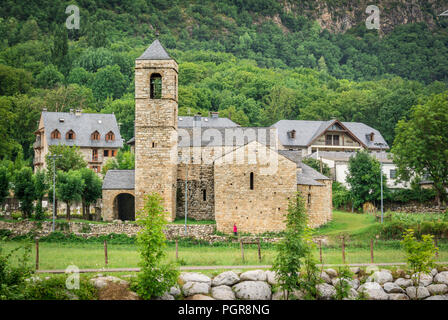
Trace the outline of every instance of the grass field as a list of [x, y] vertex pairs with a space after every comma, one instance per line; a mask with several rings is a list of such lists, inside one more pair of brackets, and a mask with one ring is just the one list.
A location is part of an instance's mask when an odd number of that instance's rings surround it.
[[[347, 263], [370, 263], [370, 250], [369, 246], [373, 231], [378, 224], [373, 216], [335, 211], [333, 221], [315, 231], [315, 236], [328, 236], [331, 240], [329, 246], [323, 246], [323, 263], [328, 264], [342, 263], [342, 253], [338, 236], [342, 233], [350, 235], [350, 239], [346, 244], [345, 258]], [[188, 245], [179, 243], [179, 264], [185, 266], [212, 266], [235, 265], [261, 265], [272, 264], [276, 254], [274, 245], [263, 244], [262, 251], [262, 260], [258, 261], [257, 245], [249, 245], [244, 249], [245, 260], [243, 264], [239, 244], [219, 245]], [[58, 243], [41, 241], [39, 253], [40, 259], [40, 269], [64, 269], [69, 265], [75, 265], [81, 268], [101, 268], [105, 267], [103, 243]], [[108, 244], [108, 267], [115, 268], [138, 267], [139, 257], [136, 246], [132, 244]], [[400, 248], [399, 241], [375, 241], [374, 262], [405, 262], [405, 256]], [[448, 243], [444, 241], [439, 241], [439, 261], [448, 261]], [[0, 242], [1, 247], [8, 251], [22, 245], [17, 241]], [[167, 248], [167, 260], [175, 262], [175, 244], [169, 244]], [[32, 244], [32, 258], [35, 262], [35, 248]], [[317, 260], [319, 260], [319, 251], [317, 247], [314, 253]]]
[[[187, 266], [253, 265], [272, 264], [276, 253], [274, 247], [268, 248], [262, 248], [262, 262], [258, 261], [257, 247], [249, 247], [244, 249], [245, 263], [242, 262], [240, 249], [236, 246], [230, 247], [216, 247], [200, 245], [193, 247], [187, 247], [179, 246], [179, 264]], [[104, 250], [102, 244], [94, 243], [79, 244], [75, 243], [51, 243], [41, 242], [39, 247], [40, 269], [64, 269], [69, 265], [75, 265], [81, 268], [105, 268]], [[108, 267], [114, 268], [137, 267], [139, 259], [137, 248], [133, 245], [115, 245], [108, 245]], [[405, 262], [404, 253], [394, 244], [379, 242], [374, 252], [374, 262]], [[370, 251], [368, 247], [361, 248], [348, 245], [345, 254], [347, 263], [370, 263]], [[342, 263], [342, 252], [340, 247], [323, 247], [323, 263], [330, 264]], [[448, 244], [442, 244], [438, 261], [448, 261]], [[168, 246], [166, 260], [175, 262], [175, 246]], [[10, 241], [1, 245], [7, 251], [20, 246], [19, 242]], [[319, 252], [316, 248], [315, 253], [315, 258], [319, 261]], [[33, 246], [33, 260], [35, 262], [35, 250]]]

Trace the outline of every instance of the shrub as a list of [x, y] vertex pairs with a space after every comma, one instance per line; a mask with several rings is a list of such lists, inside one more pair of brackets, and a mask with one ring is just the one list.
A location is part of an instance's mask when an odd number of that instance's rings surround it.
[[350, 192], [344, 185], [340, 183], [335, 181], [332, 185], [332, 191], [333, 207], [336, 208], [341, 208], [345, 207], [351, 203], [351, 196]]
[[[24, 280], [32, 274], [32, 268], [30, 263], [31, 245], [23, 245], [12, 250], [8, 253], [4, 253], [1, 245], [0, 248], [0, 300], [20, 299], [24, 298], [23, 292], [26, 284]], [[14, 253], [22, 249], [24, 250], [23, 254], [19, 259], [17, 267], [14, 265], [13, 260]]]
[[164, 294], [172, 286], [176, 284], [179, 273], [177, 269], [171, 264], [162, 264], [162, 260], [165, 255], [164, 248], [166, 245], [166, 238], [162, 228], [167, 224], [166, 213], [161, 205], [162, 199], [156, 192], [147, 196], [143, 210], [137, 211], [137, 223], [143, 227], [139, 232], [137, 236], [137, 243], [141, 258], [140, 264], [141, 270], [139, 273], [136, 284], [136, 290], [139, 296], [145, 299], [150, 299]]

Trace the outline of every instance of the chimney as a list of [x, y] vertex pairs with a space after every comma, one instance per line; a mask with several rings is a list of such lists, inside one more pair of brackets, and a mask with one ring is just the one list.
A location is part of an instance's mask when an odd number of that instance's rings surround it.
[[200, 113], [195, 115], [194, 114], [193, 122], [193, 126], [196, 127], [200, 127], [201, 125], [201, 119], [202, 117]]
[[42, 110], [43, 112], [47, 112], [47, 108], [45, 106]]
[[72, 114], [74, 114], [74, 109], [70, 109], [69, 113]]
[[219, 112], [211, 112], [211, 117], [215, 119], [218, 118], [219, 118]]
[[75, 114], [76, 116], [80, 116], [82, 114], [82, 110], [80, 109], [76, 109]]

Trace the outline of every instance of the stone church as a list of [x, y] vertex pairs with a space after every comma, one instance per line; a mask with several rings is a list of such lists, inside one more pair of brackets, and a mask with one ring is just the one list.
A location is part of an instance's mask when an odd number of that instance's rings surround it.
[[135, 170], [108, 170], [103, 183], [103, 219], [107, 221], [116, 220], [135, 220], [135, 212], [143, 208], [145, 195], [155, 191], [162, 196], [164, 208], [169, 214], [169, 221], [183, 217], [199, 220], [215, 220], [219, 232], [231, 233], [235, 223], [240, 232], [258, 233], [282, 231], [285, 226], [284, 222], [289, 200], [294, 198], [297, 191], [301, 192], [308, 210], [310, 227], [317, 227], [332, 219], [332, 180], [301, 162], [303, 151], [283, 146], [278, 136], [279, 129], [275, 127], [242, 127], [227, 118], [221, 118], [214, 112], [207, 116], [196, 115], [191, 117], [178, 116], [178, 63], [168, 55], [159, 40], [155, 40], [150, 46], [135, 62], [135, 137], [128, 142], [135, 153]]

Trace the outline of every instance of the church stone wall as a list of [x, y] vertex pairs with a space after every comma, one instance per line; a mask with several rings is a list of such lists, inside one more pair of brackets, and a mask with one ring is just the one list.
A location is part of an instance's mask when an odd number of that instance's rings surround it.
[[305, 205], [307, 209], [308, 215], [308, 223], [309, 227], [315, 228], [320, 226], [332, 220], [332, 180], [319, 180], [319, 182], [325, 184], [322, 186], [298, 185], [297, 188], [301, 194], [305, 201]]
[[[239, 232], [246, 232], [256, 234], [267, 232], [278, 232], [284, 230], [289, 198], [294, 197], [297, 190], [296, 175], [296, 164], [282, 156], [278, 156], [277, 171], [272, 174], [262, 174], [263, 165], [247, 163], [242, 164], [222, 163], [215, 163], [214, 171], [215, 175], [215, 217], [218, 231], [226, 233], [233, 233], [233, 225], [236, 224]], [[250, 189], [250, 172], [254, 172], [254, 190]]]
[[103, 190], [102, 193], [102, 213], [103, 221], [112, 221], [118, 219], [118, 210], [115, 201], [116, 197], [121, 194], [130, 194], [134, 196], [135, 195], [134, 190], [122, 189], [118, 190]]
[[214, 204], [215, 200], [214, 195], [214, 174], [213, 165], [197, 164], [188, 164], [188, 180], [186, 177], [186, 165], [181, 163], [178, 167], [177, 176], [177, 217], [185, 217], [185, 182], [187, 181], [187, 206], [188, 210], [187, 214], [188, 218], [199, 220], [215, 220], [214, 209], [215, 211]]

